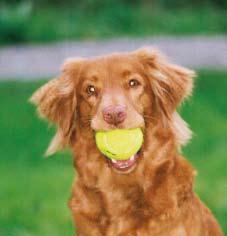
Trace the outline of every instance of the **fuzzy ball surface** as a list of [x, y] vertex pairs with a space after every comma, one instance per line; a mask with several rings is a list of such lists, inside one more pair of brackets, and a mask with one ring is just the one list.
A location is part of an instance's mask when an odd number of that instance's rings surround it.
[[117, 160], [127, 160], [139, 151], [143, 143], [143, 134], [141, 129], [140, 128], [137, 128], [133, 129], [119, 129], [108, 131], [100, 131], [96, 132], [95, 136], [96, 144], [98, 148], [106, 157]]

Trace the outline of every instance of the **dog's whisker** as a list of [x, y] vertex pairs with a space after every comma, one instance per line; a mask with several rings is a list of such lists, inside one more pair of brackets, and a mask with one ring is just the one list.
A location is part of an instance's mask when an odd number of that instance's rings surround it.
[[156, 120], [158, 119], [152, 116], [144, 115], [142, 116], [146, 119]]
[[89, 122], [89, 124], [92, 120], [92, 117], [90, 116], [80, 116], [81, 121], [85, 122]]

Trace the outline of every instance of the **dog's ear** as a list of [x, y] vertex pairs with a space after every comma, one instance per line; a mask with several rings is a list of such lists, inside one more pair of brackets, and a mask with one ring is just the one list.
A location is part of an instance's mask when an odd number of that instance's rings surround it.
[[174, 112], [176, 108], [185, 98], [191, 94], [193, 86], [193, 82], [192, 78], [196, 75], [193, 71], [180, 66], [175, 65], [168, 62], [165, 58], [159, 51], [148, 48], [136, 50], [134, 53], [139, 59], [142, 63], [145, 69], [145, 73], [149, 80], [151, 85], [151, 88], [155, 96], [157, 107], [163, 111], [166, 117], [170, 118]]
[[62, 65], [62, 72], [59, 78], [54, 79], [50, 81], [40, 88], [34, 93], [30, 99], [30, 101], [37, 106], [37, 110], [40, 117], [46, 119], [52, 123], [57, 124], [57, 131], [45, 155], [50, 155], [63, 148], [69, 145], [70, 139], [74, 126], [75, 119], [76, 101], [76, 87], [78, 80], [79, 75], [82, 62], [82, 59], [69, 59]]
[[186, 68], [169, 63], [163, 55], [157, 50], [149, 48], [142, 48], [132, 53], [139, 59], [139, 61], [143, 64], [144, 68], [145, 75], [148, 79], [150, 83], [152, 92], [154, 96], [156, 109], [162, 120], [165, 127], [167, 126], [171, 128], [176, 139], [176, 142], [180, 148], [180, 146], [186, 144], [191, 137], [191, 132], [187, 124], [179, 115], [176, 110], [177, 106], [187, 97], [191, 94], [193, 87], [193, 77], [195, 76], [195, 72]]

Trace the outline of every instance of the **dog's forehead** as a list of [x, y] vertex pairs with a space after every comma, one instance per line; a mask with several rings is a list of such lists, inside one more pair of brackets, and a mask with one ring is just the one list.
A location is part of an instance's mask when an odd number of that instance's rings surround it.
[[85, 64], [83, 68], [83, 76], [87, 78], [104, 78], [102, 79], [108, 78], [112, 76], [123, 76], [128, 73], [128, 74], [133, 73], [137, 73], [142, 70], [142, 66], [137, 58], [132, 56], [128, 54], [114, 54], [112, 55], [95, 58], [89, 59], [85, 62]]

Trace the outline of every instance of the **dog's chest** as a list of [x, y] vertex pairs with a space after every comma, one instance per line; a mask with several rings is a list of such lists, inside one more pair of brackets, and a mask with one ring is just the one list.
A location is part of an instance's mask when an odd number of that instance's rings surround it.
[[[185, 236], [183, 229], [178, 229], [178, 225], [175, 225], [173, 218], [175, 211], [170, 210], [170, 212], [163, 211], [163, 213], [157, 212], [157, 210], [152, 206], [151, 202], [147, 200], [144, 192], [141, 188], [137, 187], [126, 188], [126, 191], [117, 191], [109, 196], [109, 198], [107, 194], [107, 200], [106, 211], [108, 216], [110, 220], [109, 222], [108, 231], [112, 232], [111, 236], [113, 235], [148, 236], [166, 236], [166, 232], [168, 232], [168, 236]], [[165, 232], [164, 234], [161, 233]]]
[[125, 234], [129, 231], [134, 230], [139, 227], [150, 218], [152, 214], [152, 210], [148, 203], [146, 202], [143, 191], [137, 187], [130, 187], [123, 191], [117, 190], [114, 192], [109, 192], [106, 194], [104, 194], [106, 200], [105, 205], [107, 214], [110, 219], [110, 229], [116, 231], [116, 235], [120, 234], [120, 232]]
[[[90, 225], [92, 220], [94, 225], [100, 233], [100, 235], [107, 236], [167, 236], [167, 235], [162, 232], [168, 232], [168, 236], [174, 236], [178, 235], [176, 233], [172, 234], [172, 231], [175, 232], [177, 225], [174, 224], [173, 216], [166, 214], [157, 215], [157, 212], [152, 204], [146, 199], [144, 191], [138, 186], [134, 186], [123, 189], [118, 188], [116, 189], [108, 189], [108, 191], [104, 191], [100, 190], [96, 191], [78, 187], [76, 193], [73, 197], [71, 203], [71, 207], [74, 213], [77, 225], [79, 226], [81, 222], [81, 217], [83, 217], [83, 222], [87, 221], [87, 225]], [[86, 229], [82, 228], [79, 232], [83, 232]], [[185, 236], [179, 231], [181, 236]]]

